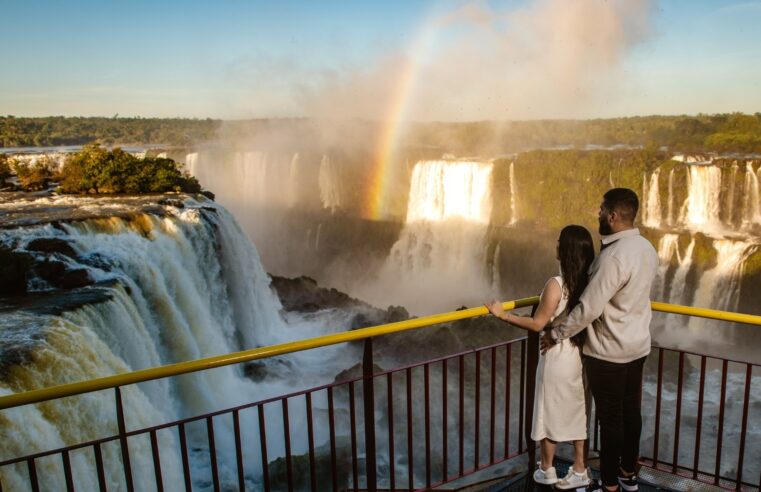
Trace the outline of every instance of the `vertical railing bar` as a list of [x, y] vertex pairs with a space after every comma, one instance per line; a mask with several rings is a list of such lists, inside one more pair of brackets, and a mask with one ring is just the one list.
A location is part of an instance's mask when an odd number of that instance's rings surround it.
[[475, 414], [474, 437], [474, 469], [479, 470], [480, 452], [479, 454], [480, 448], [480, 373], [481, 351], [476, 351], [475, 372]]
[[349, 385], [350, 421], [350, 437], [352, 457], [352, 470], [354, 490], [357, 491], [359, 488], [357, 455], [356, 432], [356, 425], [355, 390], [354, 388], [355, 382], [351, 381]]
[[133, 492], [134, 490], [131, 468], [130, 458], [126, 433], [126, 425], [125, 421], [120, 387], [118, 386], [113, 389], [115, 389], [116, 406], [118, 429], [120, 437], [121, 452], [126, 483], [127, 492]]
[[161, 468], [160, 453], [158, 443], [157, 434], [157, 430], [151, 430], [149, 434], [150, 434], [150, 439], [152, 452], [152, 456], [154, 465], [154, 471], [157, 491], [163, 491], [163, 481]]
[[103, 459], [102, 455], [101, 444], [97, 443], [93, 446], [95, 455], [97, 475], [99, 487], [100, 492], [107, 492]]
[[314, 435], [311, 391], [306, 394], [306, 405], [307, 423], [308, 439], [309, 455], [310, 477], [311, 491], [316, 492], [317, 489], [314, 439]]
[[448, 479], [448, 361], [446, 358], [442, 360], [442, 431], [442, 449], [443, 453], [442, 464], [442, 478], [445, 483]]
[[330, 447], [331, 451], [331, 466], [332, 488], [334, 492], [338, 492], [338, 477], [337, 468], [336, 445], [335, 427], [334, 408], [333, 387], [328, 387], [327, 392], [328, 396], [329, 416]]
[[657, 381], [656, 404], [656, 408], [653, 449], [653, 467], [658, 470], [659, 443], [660, 425], [662, 390], [663, 369], [664, 359], [664, 353], [662, 348], [659, 348], [658, 353], [658, 368]]
[[[744, 396], [743, 410], [740, 436], [738, 465], [737, 470], [737, 479], [736, 490], [741, 490], [744, 459], [744, 452], [750, 400], [750, 387], [752, 375], [752, 364], [746, 364], [746, 380]], [[761, 483], [759, 485], [761, 488]]]
[[699, 395], [697, 412], [694, 459], [693, 466], [693, 479], [697, 479], [698, 475], [701, 440], [702, 422], [703, 415], [704, 395], [706, 368], [706, 356], [701, 356], [701, 361], [699, 387]]
[[[524, 412], [525, 394], [526, 363], [526, 341], [525, 339], [521, 341], [521, 362], [520, 385], [519, 419], [518, 444], [518, 452], [521, 453], [524, 451], [523, 444]], [[533, 466], [530, 463], [529, 466]]]
[[64, 450], [62, 453], [63, 462], [65, 479], [67, 492], [74, 492], [75, 490], [73, 482], [69, 452], [68, 450]]
[[425, 456], [426, 478], [426, 487], [431, 488], [431, 449], [430, 426], [430, 374], [429, 363], [424, 364], [424, 393], [425, 397], [424, 404], [425, 434]]
[[677, 386], [677, 396], [675, 420], [674, 441], [674, 446], [672, 466], [672, 473], [676, 475], [678, 467], [678, 457], [681, 421], [681, 409], [683, 390], [684, 355], [684, 352], [680, 352], [679, 355], [678, 381]]
[[372, 338], [366, 338], [364, 344], [363, 357], [362, 361], [363, 373], [363, 405], [365, 450], [366, 489], [370, 492], [376, 492], [377, 488], [377, 452], [376, 447], [375, 386]]
[[181, 422], [178, 426], [178, 432], [180, 441], [182, 460], [183, 472], [185, 488], [186, 492], [192, 492], [192, 484], [189, 460], [186, 435], [185, 430], [185, 424]]
[[464, 475], [464, 355], [459, 355], [459, 421], [458, 423], [459, 427], [459, 439], [458, 443], [459, 447], [459, 476]]
[[407, 434], [408, 456], [408, 485], [410, 490], [414, 490], [414, 463], [413, 446], [412, 397], [412, 372], [411, 368], [406, 368], [406, 386], [407, 420]]
[[490, 464], [494, 464], [495, 454], [495, 424], [496, 402], [496, 347], [491, 348], [491, 361], [490, 400], [491, 404], [490, 409]]
[[723, 430], [725, 405], [728, 365], [728, 361], [724, 359], [722, 366], [722, 375], [720, 403], [719, 420], [718, 425], [717, 444], [716, 461], [714, 483], [715, 485], [719, 485], [720, 476], [721, 458], [723, 439]]
[[33, 492], [39, 492], [39, 486], [36, 468], [35, 462], [34, 458], [28, 458], [27, 461], [27, 465], [30, 482], [31, 487]]
[[505, 427], [504, 450], [504, 457], [506, 458], [509, 454], [510, 430], [511, 388], [512, 356], [512, 343], [506, 345], [506, 361], [505, 384]]
[[393, 390], [393, 373], [387, 373], [387, 392], [388, 420], [389, 460], [389, 474], [390, 490], [395, 490], [395, 466], [394, 431], [394, 413]]
[[220, 492], [220, 487], [219, 476], [217, 463], [216, 448], [214, 429], [213, 417], [210, 416], [206, 418], [207, 432], [207, 436], [209, 447], [209, 457], [212, 475], [212, 481], [215, 492]]
[[233, 418], [236, 453], [236, 463], [238, 482], [239, 491], [245, 491], [245, 476], [242, 451], [242, 444], [240, 424], [239, 410], [237, 409], [233, 411]]
[[293, 492], [293, 468], [291, 450], [290, 425], [288, 406], [288, 398], [283, 398], [282, 401], [283, 427], [284, 434], [285, 454], [286, 463], [287, 483], [289, 492]]
[[267, 452], [267, 441], [264, 407], [261, 403], [258, 407], [258, 416], [260, 441], [262, 468], [262, 478], [265, 492], [269, 492], [270, 488], [270, 482], [268, 461]]

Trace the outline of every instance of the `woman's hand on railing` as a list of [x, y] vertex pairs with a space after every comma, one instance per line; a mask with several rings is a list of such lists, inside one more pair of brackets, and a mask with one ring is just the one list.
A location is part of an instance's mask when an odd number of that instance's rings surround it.
[[490, 302], [483, 305], [488, 309], [490, 313], [498, 318], [503, 319], [504, 311], [502, 303], [494, 299]]

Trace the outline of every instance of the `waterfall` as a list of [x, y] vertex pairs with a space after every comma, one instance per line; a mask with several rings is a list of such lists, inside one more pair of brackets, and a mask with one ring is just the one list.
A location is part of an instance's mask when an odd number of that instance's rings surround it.
[[737, 161], [734, 161], [731, 168], [731, 177], [729, 193], [728, 199], [727, 224], [731, 226], [734, 221], [734, 211], [735, 189], [736, 178], [738, 173], [739, 167]]
[[193, 152], [186, 154], [185, 159], [185, 170], [190, 174], [196, 177], [201, 180], [198, 175], [200, 168], [198, 164], [199, 158], [199, 152]]
[[[755, 224], [761, 225], [761, 196], [759, 190], [759, 176], [755, 173], [751, 162], [746, 162], [744, 200], [744, 214], [742, 224], [744, 228], [748, 228]], [[761, 172], [761, 166], [758, 171]]]
[[[695, 306], [721, 310], [736, 311], [739, 300], [740, 281], [742, 277], [744, 262], [757, 249], [756, 245], [750, 242], [725, 239], [716, 239], [713, 244], [717, 257], [717, 263], [715, 267], [703, 273], [696, 291], [694, 301]], [[690, 329], [693, 333], [706, 335], [711, 326], [726, 333], [726, 324], [707, 320], [702, 318], [692, 317], [689, 322]]]
[[334, 163], [330, 159], [327, 155], [323, 155], [320, 165], [318, 178], [318, 182], [320, 193], [320, 197], [323, 208], [330, 209], [331, 213], [342, 206], [342, 194], [340, 178], [340, 174]]
[[672, 168], [669, 173], [668, 184], [668, 225], [670, 226], [674, 224], [674, 204], [673, 185], [675, 168]]
[[517, 188], [515, 178], [514, 166], [514, 162], [511, 161], [509, 170], [510, 190], [510, 202], [511, 212], [510, 225], [513, 225], [517, 223], [518, 219], [517, 207], [516, 202], [517, 202], [516, 197]]
[[467, 303], [481, 304], [489, 295], [490, 283], [483, 247], [491, 214], [492, 164], [480, 162], [423, 161], [417, 163], [413, 170], [405, 226], [398, 241], [392, 247], [374, 290], [363, 294], [382, 305], [394, 303], [406, 306], [418, 313], [454, 308]]
[[698, 228], [702, 230], [709, 229], [716, 229], [721, 227], [720, 215], [721, 211], [721, 204], [720, 199], [722, 179], [721, 167], [708, 165], [692, 165], [688, 167], [689, 183], [688, 196], [686, 204], [687, 209], [686, 222], [688, 227]]
[[[12, 393], [283, 342], [321, 334], [316, 324], [286, 325], [279, 313], [281, 305], [269, 286], [269, 279], [252, 244], [248, 241], [231, 215], [214, 202], [186, 200], [184, 208], [166, 207], [163, 216], [140, 214], [128, 219], [116, 217], [4, 230], [0, 236], [2, 243], [23, 251], [34, 238], [53, 237], [66, 240], [78, 254], [65, 260], [74, 267], [86, 269], [100, 287], [86, 287], [85, 291], [106, 292], [101, 303], [89, 303], [59, 315], [35, 315], [32, 323], [20, 323], [24, 311], [0, 317], [0, 347], [19, 347], [19, 337], [36, 356], [12, 368], [0, 383], [0, 393]], [[281, 370], [281, 376], [254, 383], [236, 365], [123, 388], [125, 414], [131, 430], [285, 393], [314, 383], [327, 363], [329, 373], [345, 367], [338, 349], [331, 349], [326, 362], [324, 354], [292, 354], [293, 367]], [[113, 392], [98, 392], [3, 412], [0, 428], [0, 459], [44, 450], [116, 434]], [[221, 481], [236, 484], [233, 424], [222, 418], [215, 426]], [[181, 486], [181, 464], [177, 454], [176, 431], [159, 431], [164, 481], [170, 489]], [[150, 443], [143, 437], [129, 439], [137, 490], [147, 490], [153, 476]], [[188, 437], [194, 476], [209, 476], [205, 429], [188, 427]], [[72, 459], [76, 487], [83, 490], [98, 489], [92, 457], [74, 453]], [[109, 490], [124, 490], [118, 445], [103, 447]], [[60, 458], [36, 464], [45, 491], [60, 486]], [[244, 450], [252, 463], [246, 468], [253, 481], [259, 471], [258, 442], [250, 441]], [[12, 490], [26, 478], [24, 466], [14, 470], [4, 470], [4, 484]], [[283, 444], [274, 443], [269, 458], [284, 456]], [[327, 437], [320, 431], [318, 443]], [[277, 427], [277, 418], [267, 418]]]
[[680, 304], [689, 304], [689, 299], [685, 299], [686, 279], [693, 263], [693, 252], [695, 245], [695, 240], [693, 237], [684, 254], [680, 256], [678, 248], [676, 251], [678, 263], [678, 266], [672, 281], [671, 291], [669, 297], [669, 303]]
[[659, 182], [660, 167], [650, 175], [649, 185], [647, 178], [643, 179], [643, 195], [645, 198], [645, 213], [643, 219], [643, 223], [646, 227], [655, 228], [659, 228], [661, 224], [661, 210]]
[[666, 284], [666, 274], [671, 264], [671, 261], [675, 254], [678, 254], [678, 242], [679, 236], [676, 234], [666, 234], [660, 239], [658, 248], [659, 264], [655, 281], [653, 286], [652, 297], [655, 301], [664, 299]]

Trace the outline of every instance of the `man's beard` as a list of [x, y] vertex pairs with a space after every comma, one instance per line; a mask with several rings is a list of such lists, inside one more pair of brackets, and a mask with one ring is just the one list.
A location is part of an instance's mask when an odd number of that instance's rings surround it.
[[606, 236], [612, 234], [613, 232], [609, 223], [601, 218], [600, 220], [599, 218], [599, 224], [598, 231], [600, 235]]

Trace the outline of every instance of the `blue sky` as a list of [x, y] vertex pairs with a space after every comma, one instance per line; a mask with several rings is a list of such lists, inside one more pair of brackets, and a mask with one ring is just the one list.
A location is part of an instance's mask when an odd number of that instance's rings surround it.
[[[4, 0], [0, 42], [0, 114], [31, 115], [121, 115], [237, 118], [310, 115], [300, 101], [318, 98], [325, 85], [340, 93], [358, 80], [373, 87], [394, 83], [393, 74], [377, 77], [394, 57], [408, 54], [421, 26], [433, 17], [453, 12], [468, 2], [397, 1], [295, 2], [228, 1], [220, 2], [201, 1], [125, 2]], [[761, 112], [761, 1], [665, 0], [653, 2], [646, 35], [630, 45], [609, 71], [615, 72], [586, 104], [526, 107], [521, 110], [483, 113], [483, 118], [603, 117], [622, 115], [744, 111]], [[479, 3], [485, 9], [506, 14], [551, 0], [522, 0], [518, 1]], [[472, 100], [467, 83], [462, 90], [450, 94], [438, 86], [437, 98]], [[476, 110], [435, 114], [434, 118], [477, 119], [481, 114]], [[414, 117], [426, 119], [424, 104]], [[350, 101], [360, 113], [363, 101]], [[507, 85], [494, 90], [510, 90]]]

